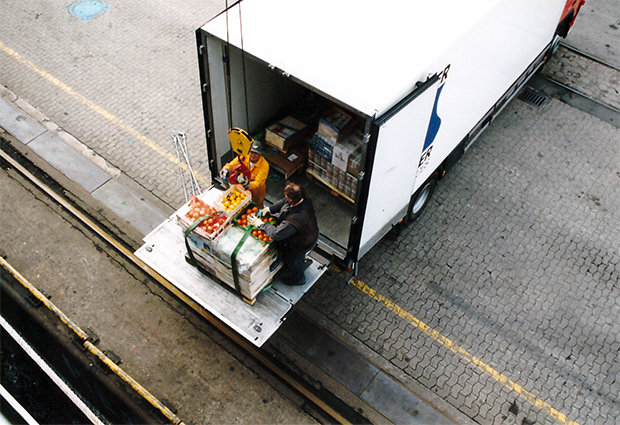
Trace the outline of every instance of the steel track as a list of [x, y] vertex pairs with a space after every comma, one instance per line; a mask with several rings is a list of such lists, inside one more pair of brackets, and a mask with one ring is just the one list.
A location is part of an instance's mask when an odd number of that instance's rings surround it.
[[560, 46], [578, 55], [605, 66], [620, 72], [620, 68], [601, 59], [583, 51], [575, 47], [560, 41]]
[[136, 256], [122, 243], [96, 223], [94, 219], [89, 217], [77, 208], [69, 201], [31, 173], [25, 167], [1, 149], [0, 157], [6, 161], [25, 178], [59, 204], [64, 209], [115, 249], [119, 253], [193, 309], [208, 321], [252, 358], [272, 372], [289, 386], [338, 423], [347, 424], [352, 423], [345, 416], [331, 406], [311, 389], [309, 385], [297, 376], [286, 370], [245, 340], [207, 311], [188, 297]]

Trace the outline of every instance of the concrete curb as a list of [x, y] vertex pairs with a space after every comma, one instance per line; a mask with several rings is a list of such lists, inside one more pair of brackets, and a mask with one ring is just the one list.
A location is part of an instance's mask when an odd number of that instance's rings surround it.
[[[173, 208], [158, 199], [125, 175], [118, 169], [48, 118], [4, 86], [0, 86], [0, 127], [13, 136], [41, 160], [39, 165], [43, 165], [46, 172], [51, 172], [50, 168], [54, 168], [72, 184], [84, 190], [127, 224], [139, 232], [137, 242], [174, 212]], [[132, 239], [137, 239], [135, 234]]]

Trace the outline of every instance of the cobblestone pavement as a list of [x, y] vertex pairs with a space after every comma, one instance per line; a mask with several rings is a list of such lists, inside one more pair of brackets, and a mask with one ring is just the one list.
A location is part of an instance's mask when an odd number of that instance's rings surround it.
[[[361, 261], [358, 279], [368, 286], [345, 285], [338, 275], [325, 276], [304, 299], [300, 309], [312, 310], [343, 332], [350, 343], [386, 366], [400, 381], [435, 393], [479, 423], [554, 423], [553, 416], [586, 424], [620, 424], [619, 305], [619, 216], [620, 142], [617, 129], [553, 99], [539, 111], [515, 100], [439, 185], [431, 204], [416, 224], [406, 229], [396, 238], [385, 238]], [[193, 31], [224, 7], [224, 2], [188, 0], [171, 3], [152, 1], [115, 3], [101, 15], [85, 23], [69, 14], [64, 4], [31, 0], [4, 0], [0, 5], [0, 83], [36, 107], [56, 123], [172, 207], [179, 206], [183, 196], [173, 157], [172, 130], [187, 131], [192, 162], [202, 181], [209, 181]], [[591, 75], [600, 75], [600, 68], [573, 60], [589, 74], [581, 79], [582, 91], [603, 97]], [[573, 64], [563, 62], [548, 69], [559, 74]], [[611, 74], [600, 87], [614, 87]]]
[[[563, 47], [559, 47], [553, 58], [543, 69], [542, 73], [551, 78], [586, 95], [615, 108], [620, 110], [620, 83], [619, 79], [620, 73], [616, 70], [610, 67], [594, 62]], [[620, 43], [620, 34], [617, 41]]]
[[171, 206], [177, 206], [183, 201], [183, 195], [171, 135], [173, 131], [186, 131], [193, 166], [205, 183], [210, 181], [207, 160], [195, 40], [195, 30], [224, 8], [224, 2], [189, 0], [168, 5], [158, 1], [116, 3], [100, 15], [88, 21], [83, 21], [69, 14], [66, 9], [71, 3], [45, 2], [34, 0], [17, 1], [9, 0], [0, 4], [0, 51], [2, 67], [0, 82], [42, 112], [58, 125]]
[[620, 67], [620, 43], [618, 39], [620, 36], [620, 17], [617, 1], [611, 0], [588, 0], [579, 13], [578, 18], [575, 22], [571, 31], [568, 35], [566, 41], [570, 45], [587, 52], [592, 55], [612, 64], [616, 67]]
[[[619, 394], [620, 306], [620, 253], [618, 249], [620, 213], [620, 139], [617, 129], [553, 99], [541, 111], [515, 100], [439, 185], [432, 201], [420, 220], [394, 239], [384, 239], [361, 261], [358, 279], [390, 301], [343, 284], [340, 276], [331, 276], [319, 282], [305, 299], [305, 306], [313, 306], [363, 344], [397, 367], [402, 380], [410, 378], [437, 394], [481, 424], [554, 423], [552, 416], [560, 413], [581, 424], [620, 424]], [[423, 332], [425, 326], [403, 317], [403, 310], [436, 331]], [[449, 344], [457, 344], [470, 354], [454, 352]]]

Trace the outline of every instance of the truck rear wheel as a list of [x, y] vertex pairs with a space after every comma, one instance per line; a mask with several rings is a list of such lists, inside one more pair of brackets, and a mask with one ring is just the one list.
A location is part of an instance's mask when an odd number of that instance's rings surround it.
[[419, 217], [424, 209], [428, 204], [434, 191], [437, 181], [436, 177], [437, 176], [433, 175], [415, 192], [411, 199], [409, 206], [407, 217], [410, 222], [413, 221]]

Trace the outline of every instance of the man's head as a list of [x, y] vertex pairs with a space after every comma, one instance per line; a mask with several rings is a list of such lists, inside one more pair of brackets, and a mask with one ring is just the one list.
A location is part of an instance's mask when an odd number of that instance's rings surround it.
[[262, 147], [258, 141], [254, 141], [250, 149], [249, 158], [252, 163], [254, 163], [258, 161], [259, 160], [262, 153]]
[[252, 163], [256, 163], [260, 158], [261, 155], [258, 153], [254, 152], [250, 152], [249, 157], [249, 158]]
[[290, 181], [288, 181], [285, 186], [284, 191], [284, 195], [289, 205], [293, 206], [297, 204], [304, 199], [305, 195], [304, 189], [298, 184]]

